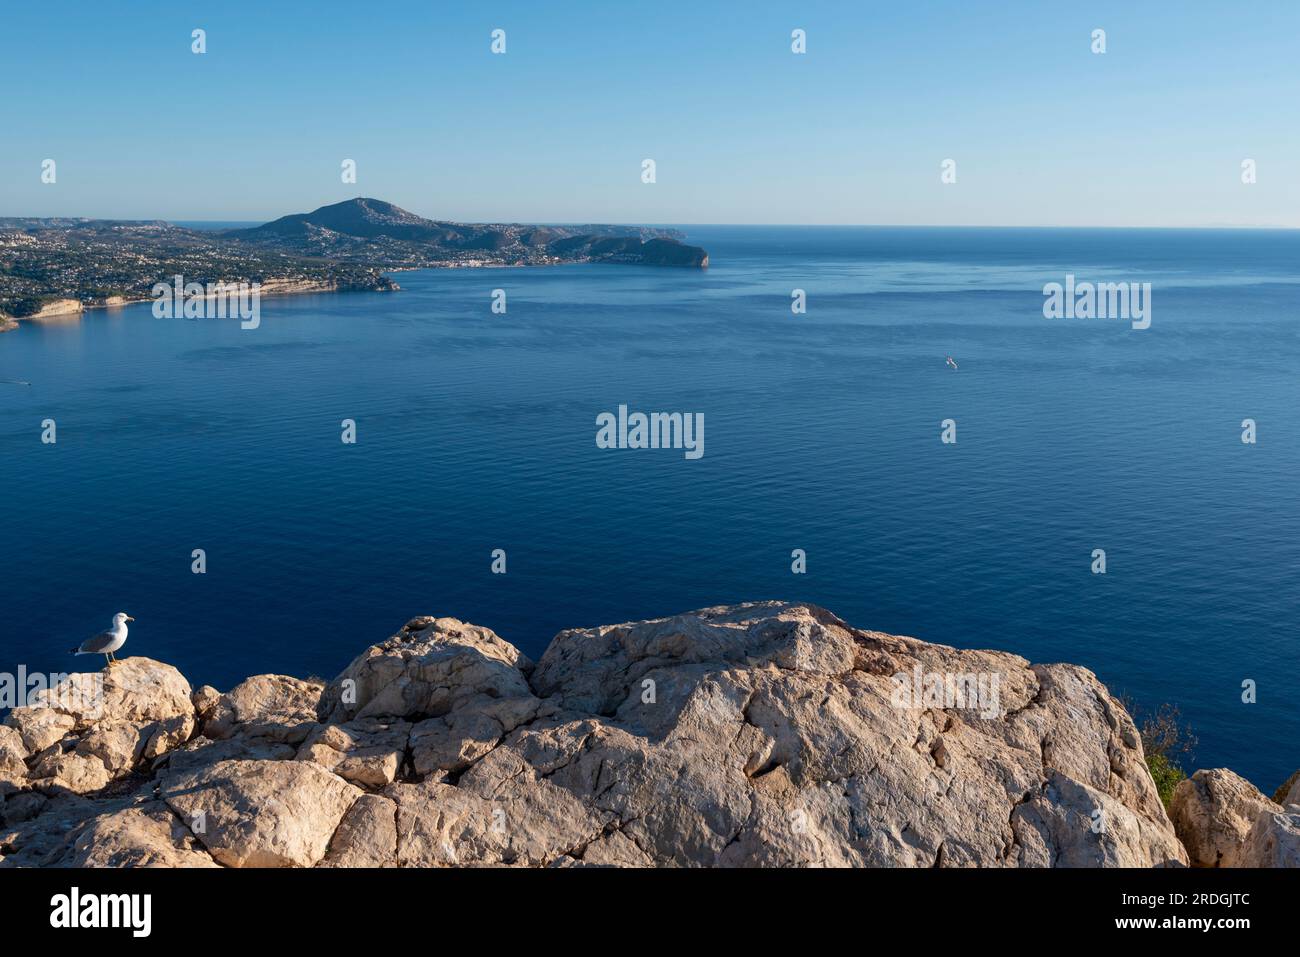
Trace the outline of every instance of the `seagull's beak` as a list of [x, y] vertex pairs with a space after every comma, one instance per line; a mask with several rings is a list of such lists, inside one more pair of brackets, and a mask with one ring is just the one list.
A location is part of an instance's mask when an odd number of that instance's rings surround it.
[[128, 616], [124, 619], [129, 622], [134, 622], [135, 620], [132, 616]]

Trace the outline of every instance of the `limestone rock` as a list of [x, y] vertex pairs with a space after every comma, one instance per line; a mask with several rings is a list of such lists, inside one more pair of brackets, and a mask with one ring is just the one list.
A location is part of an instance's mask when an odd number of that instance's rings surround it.
[[184, 677], [171, 665], [141, 657], [124, 658], [104, 672], [104, 690], [103, 721], [161, 722], [180, 717], [192, 717], [191, 687]]
[[129, 807], [93, 818], [72, 835], [73, 852], [66, 864], [80, 867], [218, 867], [211, 857], [194, 838], [191, 833], [161, 801], [151, 801], [146, 804]]
[[380, 644], [370, 647], [329, 684], [321, 698], [319, 715], [322, 721], [342, 721], [352, 717], [390, 717], [415, 720], [446, 715], [472, 700], [487, 698], [495, 700], [534, 699], [525, 674], [532, 666], [526, 657], [490, 630], [448, 618], [418, 618], [408, 622], [402, 631]]
[[404, 757], [411, 726], [408, 722], [397, 720], [387, 721], [374, 718], [360, 718], [348, 723], [317, 726], [302, 746], [297, 756], [300, 760], [310, 760], [333, 772], [346, 780], [363, 787], [380, 788], [392, 783], [396, 778]]
[[311, 867], [324, 857], [331, 838], [344, 815], [362, 791], [309, 761], [226, 760], [166, 778], [161, 795], [220, 864], [232, 867]]
[[22, 786], [27, 774], [26, 759], [29, 753], [19, 730], [6, 725], [0, 725], [0, 798]]
[[[539, 722], [518, 731], [462, 775], [460, 788], [482, 791], [501, 781], [493, 772], [513, 751], [549, 782], [614, 815], [615, 827], [658, 864], [946, 866], [1182, 864], [1186, 859], [1154, 791], [1132, 722], [1091, 673], [1073, 666], [1029, 666], [1022, 658], [995, 652], [969, 652], [853, 629], [829, 613], [809, 606], [762, 603], [711, 609], [663, 620], [560, 633], [531, 676], [538, 695], [555, 695], [564, 709], [592, 716], [548, 727]], [[926, 685], [911, 676], [983, 679], [987, 700], [906, 701], [898, 689]], [[1091, 831], [1094, 812], [1103, 811], [1109, 830], [1099, 837]]]
[[345, 814], [330, 843], [328, 852], [320, 867], [383, 867], [396, 866], [398, 837], [397, 824], [397, 805], [392, 799], [373, 794], [362, 794]]
[[222, 696], [218, 690], [209, 685], [204, 685], [194, 691], [191, 696], [191, 702], [200, 724], [205, 724], [210, 721], [216, 708], [220, 704]]
[[88, 794], [103, 789], [114, 780], [114, 774], [98, 757], [75, 750], [63, 751], [56, 745], [43, 754], [34, 765], [30, 773], [32, 786], [46, 792], [70, 791], [81, 794]]
[[1177, 785], [1171, 799], [1169, 813], [1176, 831], [1187, 850], [1192, 864], [1204, 867], [1239, 867], [1238, 856], [1243, 843], [1261, 812], [1278, 810], [1277, 806], [1247, 781], [1227, 769], [1199, 770]]
[[1054, 772], [1045, 785], [1013, 810], [1011, 820], [1019, 849], [1017, 863], [1022, 866], [1083, 867], [1151, 867], [1169, 863], [1169, 852], [1159, 828], [1142, 815], [1133, 813], [1116, 798]]
[[359, 656], [326, 690], [321, 700], [321, 719], [340, 723], [352, 715], [359, 719], [382, 717], [415, 721], [409, 740], [416, 775], [459, 773], [495, 746], [506, 733], [552, 710], [533, 694], [526, 676], [533, 666], [526, 657], [489, 630], [448, 618], [417, 618], [408, 623], [401, 632]]
[[1273, 796], [1273, 801], [1281, 806], [1300, 805], [1300, 770], [1297, 770], [1279, 787]]
[[5, 720], [7, 726], [15, 730], [19, 735], [22, 746], [30, 753], [39, 753], [59, 742], [77, 725], [75, 716], [44, 707], [13, 708]]
[[223, 739], [242, 735], [293, 744], [301, 743], [311, 732], [315, 724], [316, 710], [322, 688], [322, 684], [280, 675], [259, 675], [247, 679], [222, 697], [211, 709], [202, 729], [205, 736], [214, 739]]
[[494, 717], [477, 710], [467, 709], [439, 718], [431, 718], [414, 725], [410, 739], [415, 773], [422, 777], [433, 773], [462, 771], [497, 745], [504, 733], [504, 725]]
[[[113, 674], [152, 676], [151, 691], [106, 694], [103, 714], [38, 707], [10, 717], [0, 738], [0, 767], [18, 775], [0, 805], [0, 864], [299, 866], [1169, 866], [1189, 861], [1145, 768], [1138, 729], [1092, 673], [1072, 665], [1036, 665], [1004, 652], [962, 650], [854, 628], [815, 605], [766, 602], [710, 608], [668, 618], [560, 632], [536, 666], [492, 631], [450, 618], [418, 618], [359, 656], [329, 685], [274, 675], [254, 676], [224, 695], [205, 687], [194, 692], [146, 659], [126, 659]], [[1287, 860], [1290, 824], [1261, 823], [1250, 854], [1272, 861]]]
[[72, 838], [85, 823], [102, 815], [113, 813], [150, 798], [149, 794], [129, 790], [125, 793], [104, 797], [88, 797], [67, 791], [55, 792], [47, 796], [31, 791], [9, 797], [5, 803], [5, 826], [0, 831], [0, 867], [39, 867], [65, 865], [73, 854]]
[[26, 791], [19, 793], [10, 793], [0, 805], [0, 822], [6, 825], [14, 825], [29, 820], [37, 815], [48, 802], [46, 796], [34, 791]]
[[[397, 803], [398, 861], [401, 866], [444, 866], [494, 864], [542, 866], [585, 845], [593, 835], [600, 833], [606, 815], [586, 806], [569, 792], [530, 775], [488, 795], [431, 780], [418, 784], [396, 784], [387, 792]], [[528, 774], [521, 765], [520, 774]]]
[[13, 709], [5, 722], [18, 733], [24, 746], [35, 756], [28, 761], [27, 784], [46, 790], [69, 790], [80, 794], [97, 791], [139, 769], [148, 762], [189, 739], [195, 725], [189, 685], [174, 667], [147, 658], [129, 657], [101, 673], [74, 673], [55, 687], [37, 694], [31, 706]]
[[241, 736], [216, 741], [200, 736], [155, 760], [152, 767], [164, 780], [174, 774], [206, 768], [220, 761], [243, 760], [291, 760], [296, 754], [295, 748], [289, 744], [257, 738]]
[[1285, 811], [1262, 810], [1257, 817], [1234, 860], [1234, 866], [1256, 868], [1300, 868], [1300, 809], [1291, 808]]

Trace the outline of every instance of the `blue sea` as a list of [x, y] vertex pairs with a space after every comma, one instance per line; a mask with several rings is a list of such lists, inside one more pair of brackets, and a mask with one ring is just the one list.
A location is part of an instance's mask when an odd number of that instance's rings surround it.
[[[857, 625], [963, 647], [1008, 649], [1037, 662], [1078, 662], [1146, 710], [1174, 703], [1200, 738], [1191, 767], [1230, 766], [1269, 792], [1300, 765], [1300, 639], [1296, 634], [1300, 561], [1300, 233], [1276, 231], [686, 227], [687, 239], [710, 250], [708, 271], [598, 265], [396, 273], [403, 291], [264, 299], [258, 330], [227, 320], [158, 320], [144, 304], [0, 334], [0, 381], [0, 407], [4, 669], [70, 670], [67, 650], [123, 610], [136, 617], [125, 652], [171, 661], [193, 681], [225, 689], [252, 672], [330, 676], [417, 614], [450, 615], [491, 627], [535, 658], [558, 629], [661, 616], [708, 605], [769, 598], [812, 600]], [[629, 409], [704, 413], [706, 454], [692, 462], [677, 450], [599, 450], [595, 442], [597, 414]], [[1076, 280], [1152, 283], [1151, 328], [1137, 331], [1126, 321], [1043, 318], [1043, 285]], [[41, 444], [41, 421], [57, 420], [57, 445]], [[956, 420], [957, 444], [940, 442], [941, 420]], [[792, 549], [806, 550], [807, 574], [791, 574]], [[193, 549], [206, 550], [207, 574], [191, 574]], [[1258, 444], [1241, 442], [1244, 418], [1257, 421]], [[341, 442], [341, 420], [356, 420], [356, 445]], [[793, 289], [806, 290], [807, 314], [791, 313]], [[490, 311], [494, 288], [507, 291], [506, 314]], [[1095, 548], [1106, 550], [1107, 574], [1091, 573]], [[496, 548], [507, 551], [507, 574], [491, 573]], [[1257, 682], [1257, 703], [1241, 701], [1246, 680]]]

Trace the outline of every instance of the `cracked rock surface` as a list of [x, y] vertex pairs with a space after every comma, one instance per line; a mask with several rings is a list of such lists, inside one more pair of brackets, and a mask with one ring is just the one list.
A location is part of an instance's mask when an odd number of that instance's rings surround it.
[[[173, 667], [143, 658], [125, 659], [107, 674], [112, 689], [98, 718], [41, 707], [14, 710], [0, 729], [0, 866], [1013, 866], [1179, 866], [1190, 862], [1148, 774], [1134, 722], [1090, 671], [1071, 665], [1035, 665], [1003, 651], [966, 651], [854, 628], [815, 605], [765, 602], [710, 608], [658, 620], [562, 631], [536, 664], [490, 630], [449, 618], [421, 617], [365, 651], [328, 685], [275, 675], [253, 676], [225, 695], [206, 687], [194, 692]], [[1276, 820], [1245, 832], [1263, 858], [1287, 861], [1290, 815], [1274, 804]], [[938, 691], [899, 698], [901, 687]]]
[[1202, 867], [1300, 867], [1300, 785], [1295, 774], [1277, 791], [1277, 800], [1270, 800], [1249, 782], [1227, 769], [1198, 770], [1176, 787], [1170, 803], [1170, 815], [1177, 834], [1188, 850], [1191, 864]]

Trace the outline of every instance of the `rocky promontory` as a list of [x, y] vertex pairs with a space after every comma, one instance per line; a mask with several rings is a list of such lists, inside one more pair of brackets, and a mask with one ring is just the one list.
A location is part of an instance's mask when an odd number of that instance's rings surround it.
[[580, 262], [596, 262], [708, 268], [708, 254], [704, 249], [681, 242], [682, 234], [674, 229], [635, 226], [591, 225], [475, 224], [428, 219], [378, 199], [361, 197], [318, 208], [308, 213], [292, 214], [254, 228], [227, 231], [222, 236], [239, 244], [298, 255], [398, 269], [441, 266], [534, 265]]
[[[1176, 832], [1156, 793], [1133, 721], [1090, 671], [1069, 664], [1036, 665], [1007, 652], [962, 650], [851, 627], [825, 610], [806, 604], [767, 602], [712, 608], [658, 620], [562, 631], [535, 664], [491, 630], [450, 618], [420, 617], [363, 652], [331, 683], [259, 674], [223, 694], [207, 686], [194, 690], [175, 668], [143, 657], [126, 658], [106, 672], [94, 707], [70, 705], [64, 693], [12, 711], [0, 728], [0, 866], [670, 866], [1147, 867], [1210, 863], [1211, 847], [1237, 840], [1243, 829], [1273, 864], [1288, 861], [1285, 826], [1254, 837], [1261, 815], [1300, 817], [1300, 806], [1260, 806], [1220, 828], [1220, 805], [1239, 806], [1240, 797], [1198, 799], [1204, 807]], [[94, 689], [98, 674], [77, 674], [67, 685]], [[1230, 863], [1259, 863], [1257, 852], [1243, 849]], [[1204, 847], [1183, 842], [1214, 829]]]
[[37, 320], [54, 317], [61, 317], [80, 314], [85, 310], [83, 304], [80, 300], [73, 298], [66, 298], [47, 301], [43, 303], [36, 311], [24, 317], [28, 319]]

